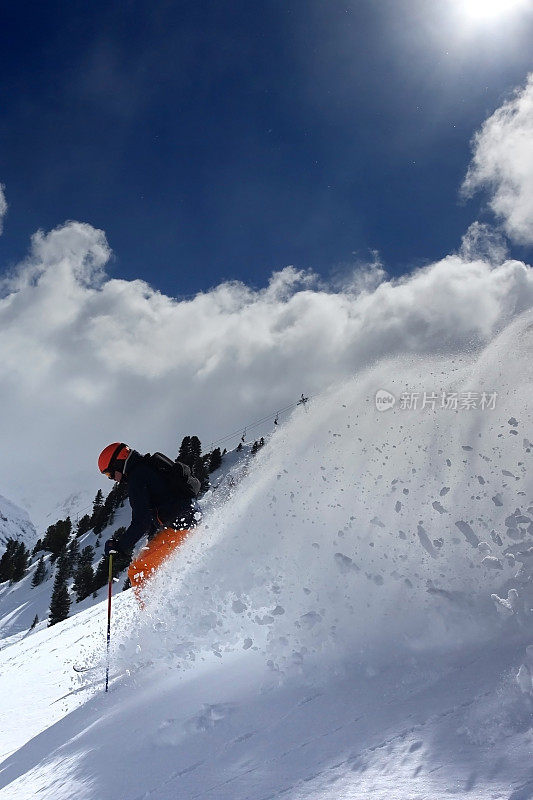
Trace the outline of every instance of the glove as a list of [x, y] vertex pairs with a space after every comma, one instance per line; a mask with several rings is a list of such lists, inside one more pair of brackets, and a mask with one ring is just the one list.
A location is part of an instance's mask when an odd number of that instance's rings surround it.
[[104, 553], [107, 558], [111, 553], [122, 553], [122, 549], [118, 546], [114, 536], [105, 542], [104, 547]]

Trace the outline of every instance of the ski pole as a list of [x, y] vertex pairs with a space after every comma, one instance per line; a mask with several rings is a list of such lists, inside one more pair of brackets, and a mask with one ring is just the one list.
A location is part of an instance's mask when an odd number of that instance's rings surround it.
[[107, 643], [106, 666], [106, 671], [105, 692], [108, 692], [109, 672], [110, 641], [111, 629], [111, 610], [112, 588], [112, 560], [113, 550], [109, 554], [109, 566], [108, 589], [108, 606], [107, 629]]

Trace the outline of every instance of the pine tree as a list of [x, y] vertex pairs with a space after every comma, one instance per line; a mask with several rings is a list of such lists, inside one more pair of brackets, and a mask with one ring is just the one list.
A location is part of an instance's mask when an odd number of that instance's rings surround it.
[[79, 541], [75, 536], [71, 541], [68, 547], [67, 554], [68, 561], [69, 565], [69, 577], [73, 576], [77, 567], [79, 556]]
[[13, 568], [11, 580], [14, 582], [21, 580], [24, 576], [28, 567], [30, 559], [30, 552], [23, 542], [19, 542], [14, 555]]
[[185, 436], [180, 447], [177, 460], [188, 465], [192, 470], [196, 461], [201, 458], [201, 443], [199, 439], [196, 435], [191, 436]]
[[70, 576], [70, 564], [67, 549], [63, 547], [63, 550], [58, 554], [56, 562], [56, 577], [61, 575], [61, 579], [66, 581]]
[[191, 436], [191, 452], [192, 464], [190, 464], [193, 475], [200, 480], [202, 493], [209, 487], [209, 468], [208, 470], [209, 455], [203, 457], [201, 451], [201, 442], [197, 436]]
[[65, 580], [63, 583], [59, 583], [52, 593], [50, 608], [50, 614], [48, 624], [49, 627], [68, 618], [69, 614], [71, 600], [68, 591]]
[[0, 560], [0, 582], [8, 581], [17, 582], [23, 578], [29, 564], [30, 554], [24, 543], [10, 537], [7, 541], [6, 549]]
[[191, 456], [193, 460], [193, 464], [198, 459], [201, 457], [202, 451], [201, 442], [197, 436], [193, 435], [190, 440], [190, 448]]
[[105, 521], [104, 502], [103, 494], [101, 490], [98, 490], [93, 505], [93, 512], [91, 518], [91, 526], [95, 531], [95, 533], [100, 533], [106, 525]]
[[128, 487], [126, 481], [117, 484], [113, 487], [104, 501], [100, 491], [95, 500], [93, 513], [90, 524], [97, 536], [100, 535], [105, 528], [112, 524], [116, 510], [123, 505], [128, 496]]
[[71, 600], [69, 594], [66, 583], [68, 575], [68, 560], [64, 551], [58, 557], [57, 562], [56, 573], [50, 606], [50, 614], [48, 624], [49, 627], [67, 618], [69, 614]]
[[186, 464], [191, 467], [193, 462], [191, 454], [191, 436], [185, 436], [182, 441], [181, 445], [179, 449], [178, 456], [176, 460]]
[[36, 555], [36, 553], [41, 551], [42, 550], [43, 550], [42, 542], [41, 538], [39, 538], [36, 543], [32, 551], [32, 556]]
[[44, 556], [41, 556], [39, 560], [32, 579], [32, 587], [36, 588], [35, 587], [41, 584], [44, 580], [46, 576], [46, 568], [44, 562]]
[[190, 446], [190, 436], [184, 436], [178, 450], [178, 454], [175, 460], [186, 464], [185, 458], [186, 459], [189, 452]]
[[81, 537], [91, 529], [91, 516], [87, 514], [80, 518], [77, 524], [76, 531], [76, 537]]
[[212, 473], [218, 469], [219, 469], [222, 464], [222, 456], [219, 446], [212, 451], [210, 455], [209, 466], [209, 473]]
[[52, 553], [54, 562], [59, 553], [67, 544], [72, 531], [72, 524], [69, 516], [64, 520], [59, 520], [54, 524], [48, 527], [42, 545], [42, 549], [46, 550]]
[[96, 494], [95, 499], [93, 503], [93, 516], [103, 505], [104, 500], [103, 496], [103, 493], [101, 489], [99, 489]]
[[78, 558], [78, 564], [74, 576], [74, 580], [73, 589], [76, 594], [76, 602], [80, 602], [92, 593], [94, 586], [94, 572], [92, 564], [95, 555], [93, 547], [88, 546], [83, 549]]
[[79, 555], [78, 560], [78, 569], [83, 566], [87, 564], [92, 564], [95, 556], [94, 548], [90, 544], [83, 548], [83, 549]]
[[102, 510], [101, 516], [94, 528], [95, 534], [99, 534], [108, 526], [112, 524], [114, 517], [116, 506], [116, 493], [113, 488], [106, 498]]
[[11, 579], [13, 570], [13, 564], [15, 553], [18, 543], [16, 539], [9, 537], [6, 543], [6, 549], [0, 559], [0, 582], [4, 582]]
[[101, 588], [107, 584], [108, 580], [108, 574], [109, 570], [108, 561], [108, 557], [102, 556], [94, 572], [93, 591], [94, 592], [93, 597], [96, 597], [96, 592]]

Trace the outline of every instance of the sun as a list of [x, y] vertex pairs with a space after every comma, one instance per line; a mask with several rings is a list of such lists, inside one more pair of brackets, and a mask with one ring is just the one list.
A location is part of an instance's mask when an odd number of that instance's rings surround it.
[[472, 20], [493, 20], [509, 14], [525, 4], [526, 0], [458, 0], [458, 4], [461, 11], [464, 15]]

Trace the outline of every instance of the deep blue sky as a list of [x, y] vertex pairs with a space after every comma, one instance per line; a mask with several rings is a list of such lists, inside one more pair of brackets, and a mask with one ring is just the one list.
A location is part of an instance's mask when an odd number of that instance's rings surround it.
[[457, 192], [468, 165], [471, 135], [533, 67], [533, 19], [531, 15], [467, 26], [457, 9], [461, 0], [274, 0], [190, 1], [148, 0], [115, 3], [51, 2], [3, 5], [0, 29], [0, 174], [10, 206], [0, 243], [0, 263], [4, 267], [24, 256], [32, 231], [53, 227], [71, 218], [104, 228], [116, 258], [110, 270], [114, 276], [145, 279], [172, 296], [187, 295], [227, 279], [240, 279], [255, 286], [264, 285], [271, 271], [289, 264], [314, 269], [326, 276], [378, 249], [388, 271], [394, 275], [450, 252], [483, 207], [484, 197], [461, 205]]

